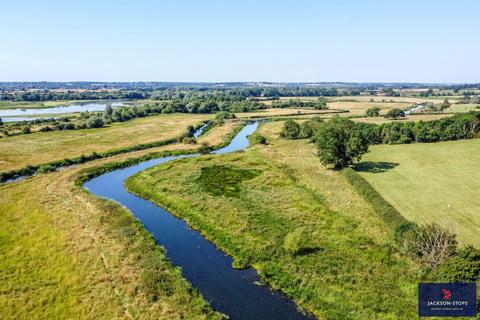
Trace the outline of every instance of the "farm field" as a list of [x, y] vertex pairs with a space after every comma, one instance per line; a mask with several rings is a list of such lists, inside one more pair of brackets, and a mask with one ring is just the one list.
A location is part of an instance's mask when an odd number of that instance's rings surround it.
[[39, 164], [68, 157], [72, 157], [128, 146], [172, 138], [184, 133], [188, 125], [195, 125], [205, 120], [213, 118], [213, 115], [199, 115], [169, 114], [140, 118], [120, 123], [114, 123], [108, 127], [91, 129], [56, 131], [37, 133], [26, 135], [21, 135], [0, 139], [0, 172], [19, 168], [29, 165]]
[[432, 222], [436, 222], [456, 233], [459, 240], [464, 244], [469, 243], [480, 247], [480, 210], [480, 198], [477, 193], [480, 188], [480, 139], [425, 144], [397, 145], [381, 145], [371, 147], [370, 152], [363, 157], [359, 172], [380, 194], [408, 219], [421, 224]]
[[[352, 118], [353, 121], [358, 122], [362, 122], [376, 124], [380, 124], [390, 122], [394, 122], [413, 121], [417, 122], [418, 121], [427, 121], [436, 120], [451, 116], [451, 114], [411, 114], [413, 115], [408, 115], [404, 118], [400, 120], [394, 120], [383, 117], [362, 117]], [[343, 116], [345, 115], [344, 113]]]
[[[392, 232], [374, 212], [371, 206], [363, 200], [339, 172], [328, 170], [319, 164], [313, 145], [304, 140], [286, 140], [277, 138], [282, 122], [274, 122], [261, 125], [260, 133], [267, 137], [268, 145], [257, 145], [242, 152], [220, 156], [203, 156], [199, 158], [182, 160], [148, 169], [127, 180], [127, 188], [165, 207], [185, 220], [223, 250], [233, 256], [237, 266], [254, 266], [268, 283], [284, 291], [303, 307], [311, 311], [321, 319], [410, 319], [416, 315], [416, 286], [418, 267], [413, 261], [399, 254], [393, 245]], [[300, 253], [294, 257], [285, 252], [283, 245], [286, 235], [299, 230], [303, 232], [306, 244]]]
[[[443, 102], [445, 97], [428, 97], [406, 96], [397, 97], [381, 96], [362, 95], [358, 96], [348, 96], [326, 97], [327, 102], [369, 102], [373, 99], [374, 102], [379, 103], [406, 103], [410, 104], [415, 103], [423, 103], [428, 102], [439, 103]], [[280, 97], [280, 100], [298, 99], [306, 101], [312, 101], [318, 98], [314, 96], [305, 96], [303, 97]], [[461, 96], [451, 96], [453, 97], [448, 97], [451, 102], [454, 102], [461, 99]], [[271, 101], [265, 101], [265, 103], [271, 103]]]
[[[2, 281], [2, 293], [0, 297], [0, 307], [3, 319], [67, 318], [72, 319], [126, 318], [157, 319], [216, 319], [220, 318], [183, 278], [179, 270], [172, 267], [163, 250], [157, 246], [145, 229], [139, 225], [129, 212], [117, 205], [94, 197], [75, 184], [75, 180], [84, 170], [104, 164], [140, 157], [148, 153], [177, 150], [189, 150], [197, 146], [174, 144], [167, 146], [119, 155], [91, 162], [52, 173], [38, 175], [16, 183], [0, 185], [0, 216], [3, 228], [0, 232], [0, 277]], [[224, 142], [238, 124], [231, 122], [214, 128], [198, 140], [213, 145]]]
[[318, 110], [303, 108], [267, 108], [269, 109], [260, 110], [253, 112], [235, 113], [238, 118], [254, 118], [265, 117], [286, 116], [310, 115], [318, 115], [327, 114], [337, 111], [335, 110]]

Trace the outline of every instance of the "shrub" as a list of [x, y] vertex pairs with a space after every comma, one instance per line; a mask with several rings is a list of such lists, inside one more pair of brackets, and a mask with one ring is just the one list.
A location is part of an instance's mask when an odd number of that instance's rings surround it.
[[37, 169], [37, 173], [44, 173], [51, 172], [56, 170], [54, 166], [47, 164], [46, 165], [42, 165]]
[[206, 154], [210, 153], [213, 149], [213, 147], [211, 147], [208, 143], [204, 142], [201, 145], [200, 149], [199, 147], [199, 152], [202, 154]]
[[303, 250], [305, 249], [305, 236], [306, 236], [304, 231], [302, 228], [298, 228], [293, 231], [288, 233], [284, 238], [283, 247], [286, 252], [291, 255], [295, 255], [299, 253]]
[[236, 118], [235, 114], [227, 111], [221, 111], [216, 113], [215, 118], [217, 120], [234, 119]]
[[455, 235], [451, 233], [447, 230], [434, 223], [428, 225], [418, 226], [414, 228], [413, 241], [413, 247], [421, 261], [433, 269], [437, 269], [442, 263], [455, 254], [457, 243]]
[[386, 113], [385, 117], [388, 118], [396, 120], [396, 119], [405, 117], [405, 112], [402, 110], [398, 108], [393, 108]]
[[301, 128], [299, 124], [296, 122], [292, 120], [288, 120], [284, 122], [284, 125], [282, 130], [280, 134], [281, 137], [288, 139], [299, 139], [300, 137]]
[[380, 114], [380, 108], [376, 107], [373, 107], [369, 108], [366, 112], [366, 116], [371, 117], [378, 117]]
[[475, 248], [472, 246], [467, 246], [459, 251], [456, 256], [448, 260], [445, 264], [441, 266], [440, 273], [441, 276], [444, 281], [453, 282], [474, 282], [480, 280], [480, 249]]
[[189, 136], [185, 136], [185, 138], [184, 136], [181, 142], [185, 144], [196, 144], [197, 142], [197, 140], [193, 137]]
[[254, 144], [267, 144], [267, 141], [265, 137], [257, 133], [257, 134], [252, 135], [251, 140], [253, 145]]
[[103, 119], [100, 117], [90, 117], [86, 122], [87, 129], [88, 128], [98, 128], [103, 127], [104, 123]]

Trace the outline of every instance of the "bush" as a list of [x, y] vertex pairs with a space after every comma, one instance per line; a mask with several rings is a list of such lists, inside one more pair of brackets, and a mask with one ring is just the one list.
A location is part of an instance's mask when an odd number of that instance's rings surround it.
[[185, 144], [196, 144], [197, 142], [197, 141], [194, 137], [187, 136], [183, 137], [183, 138], [181, 142]]
[[474, 282], [480, 280], [480, 249], [475, 248], [472, 246], [467, 246], [459, 251], [457, 255], [449, 260], [441, 267], [440, 272], [441, 277], [444, 281], [453, 282]]
[[200, 149], [199, 147], [199, 152], [202, 154], [207, 154], [211, 152], [212, 150], [213, 152], [213, 147], [211, 147], [208, 143], [204, 142], [201, 145]]
[[455, 254], [457, 245], [456, 236], [445, 229], [434, 223], [428, 225], [418, 226], [414, 228], [414, 233], [412, 238], [413, 242], [412, 245], [421, 261], [433, 269], [437, 269], [442, 263]]
[[253, 145], [254, 144], [263, 144], [263, 145], [267, 144], [267, 141], [265, 137], [257, 133], [257, 134], [252, 135], [251, 140]]
[[40, 173], [45, 173], [54, 171], [56, 170], [54, 166], [53, 165], [45, 164], [47, 165], [42, 165], [37, 169], [37, 173], [42, 174]]
[[280, 136], [286, 139], [299, 139], [300, 137], [301, 130], [301, 126], [296, 122], [292, 120], [288, 120], [284, 122], [284, 125], [282, 130], [280, 134]]
[[366, 112], [366, 116], [371, 117], [378, 117], [380, 114], [380, 108], [376, 107], [373, 107], [369, 108]]
[[402, 110], [398, 108], [393, 108], [387, 112], [385, 117], [388, 118], [396, 120], [396, 119], [400, 118], [404, 118], [405, 116], [405, 112]]
[[285, 236], [284, 240], [283, 247], [286, 252], [291, 255], [295, 255], [299, 253], [303, 250], [305, 249], [305, 236], [306, 236], [304, 231], [302, 228], [298, 228], [291, 232], [290, 232]]
[[227, 111], [221, 111], [216, 113], [215, 118], [217, 120], [234, 119], [236, 118], [235, 114]]
[[100, 117], [90, 117], [86, 122], [87, 129], [88, 128], [98, 128], [103, 127], [104, 123], [103, 119]]

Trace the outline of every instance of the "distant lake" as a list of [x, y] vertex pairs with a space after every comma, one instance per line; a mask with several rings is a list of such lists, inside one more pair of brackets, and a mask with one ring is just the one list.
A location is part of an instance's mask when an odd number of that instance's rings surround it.
[[55, 117], [55, 115], [63, 114], [76, 113], [87, 111], [92, 112], [104, 111], [107, 105], [114, 107], [119, 107], [124, 105], [123, 102], [117, 101], [99, 101], [97, 102], [91, 102], [75, 103], [63, 106], [59, 106], [47, 108], [41, 108], [23, 109], [19, 108], [11, 109], [6, 109], [0, 110], [0, 116], [4, 122], [29, 121], [37, 119]]

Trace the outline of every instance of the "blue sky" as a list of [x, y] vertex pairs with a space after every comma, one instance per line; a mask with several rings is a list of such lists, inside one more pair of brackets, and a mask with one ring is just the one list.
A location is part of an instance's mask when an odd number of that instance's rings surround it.
[[230, 0], [150, 0], [124, 1], [120, 0], [44, 1], [0, 0], [0, 81], [72, 81], [77, 80], [118, 81], [271, 81], [307, 82], [312, 81], [445, 82], [480, 82], [480, 1], [457, 0], [453, 1], [367, 1], [249, 0], [238, 1]]

